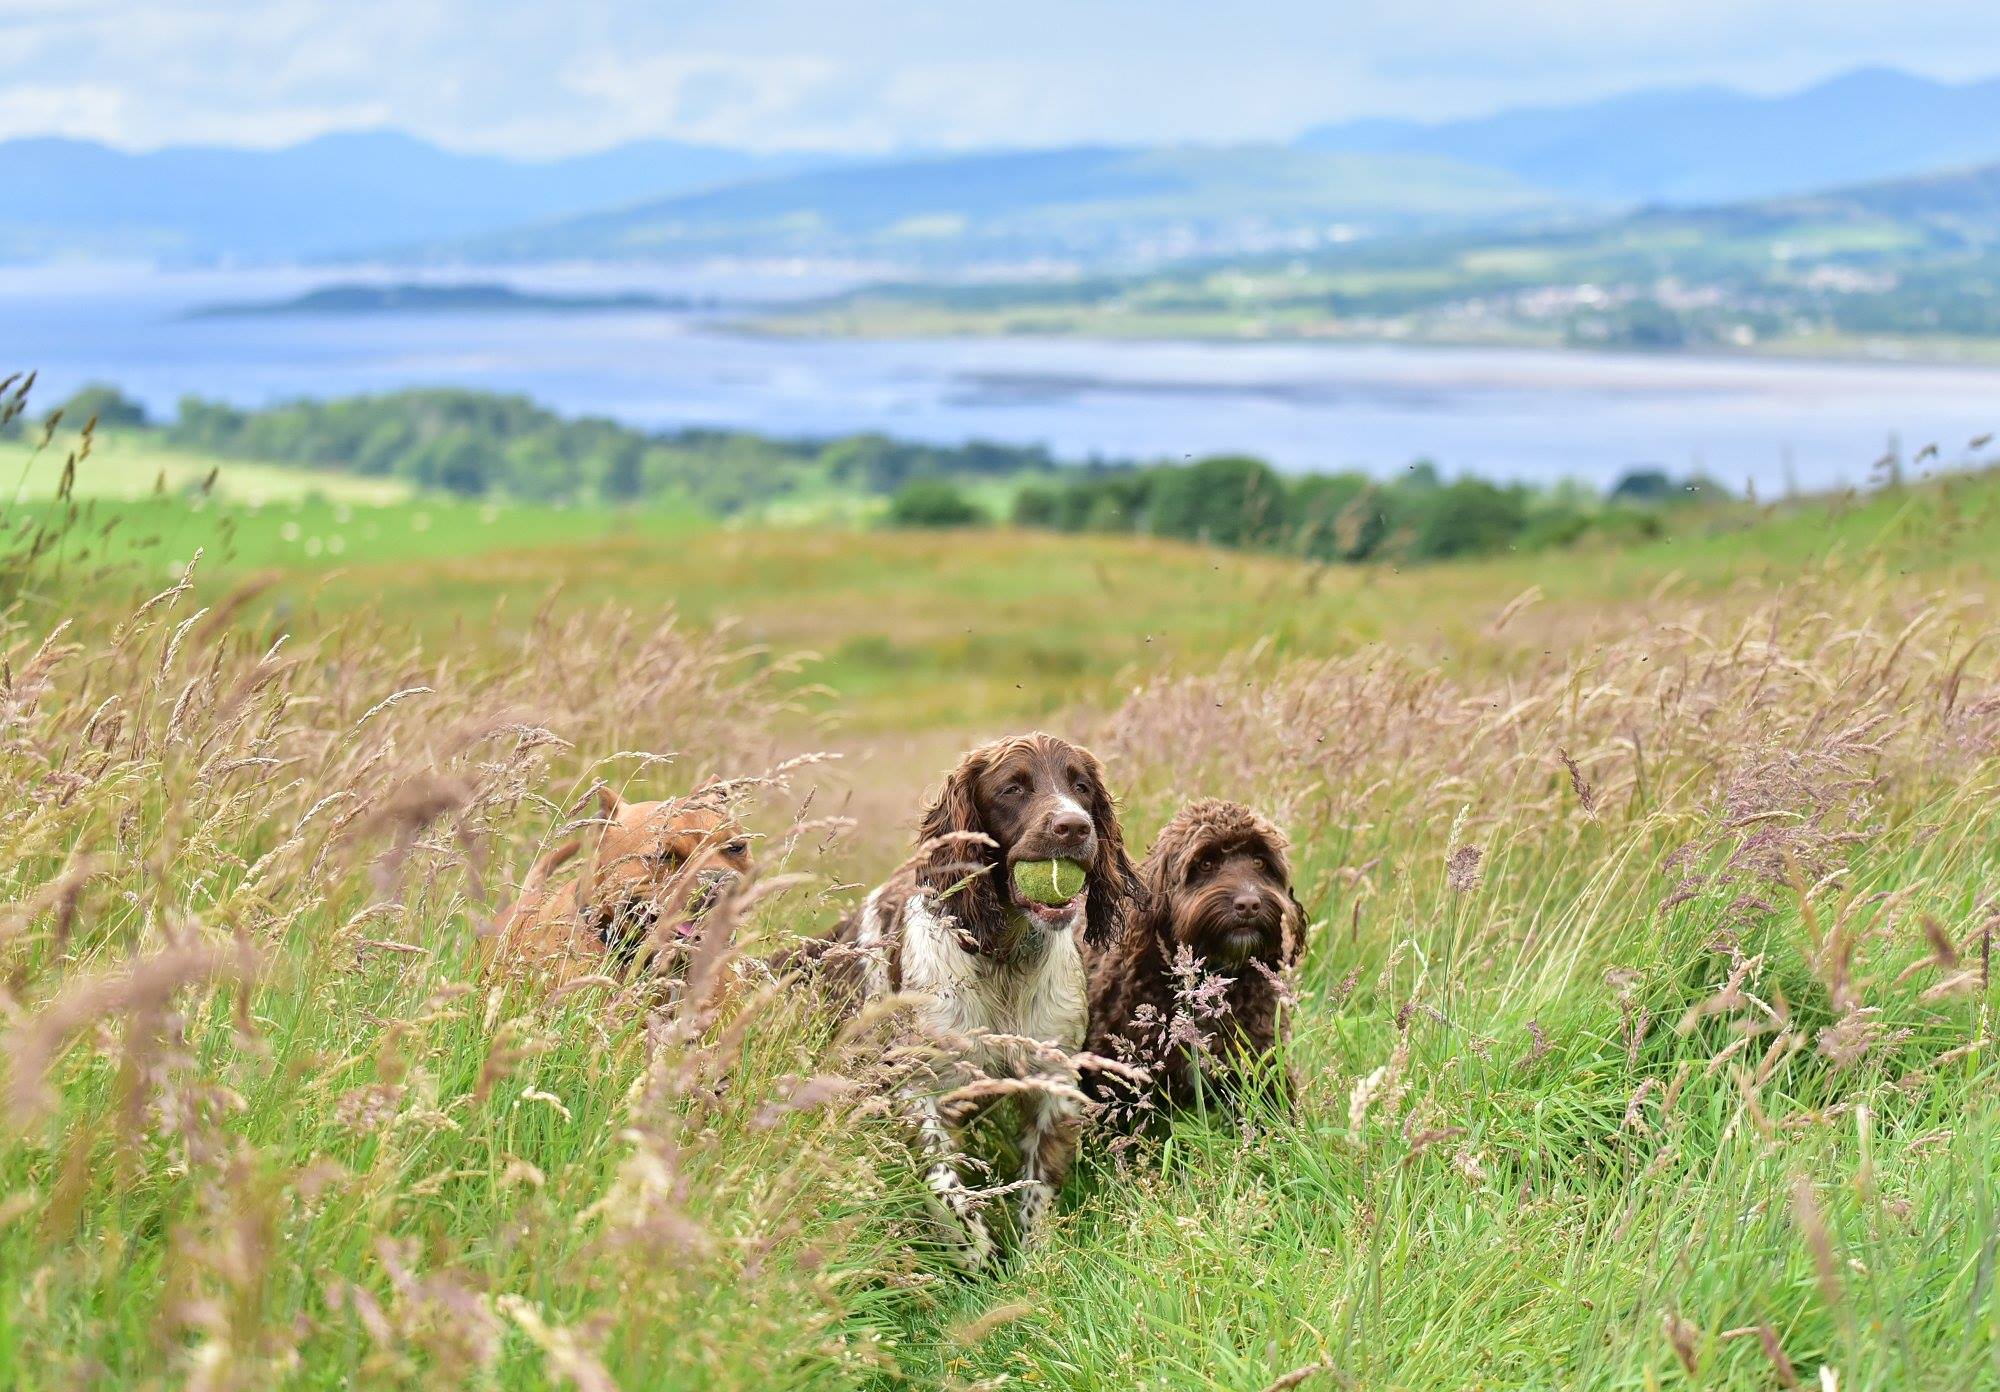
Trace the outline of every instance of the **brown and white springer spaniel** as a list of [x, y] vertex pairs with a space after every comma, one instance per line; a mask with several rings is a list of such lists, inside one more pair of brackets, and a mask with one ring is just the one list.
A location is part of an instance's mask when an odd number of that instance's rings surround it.
[[[1102, 944], [1115, 935], [1136, 882], [1100, 764], [1091, 753], [1055, 736], [1037, 733], [995, 741], [965, 754], [921, 817], [921, 849], [905, 871], [871, 893], [837, 937], [858, 957], [864, 1000], [906, 994], [917, 999], [917, 1023], [942, 1048], [929, 1076], [908, 1090], [932, 1194], [956, 1241], [960, 1262], [976, 1271], [991, 1262], [995, 1246], [962, 1171], [964, 1124], [994, 1101], [1016, 1109], [1019, 1168], [1008, 1188], [1019, 1193], [1019, 1235], [1025, 1243], [1040, 1226], [1072, 1162], [1085, 1113], [1067, 1058], [1083, 1047], [1087, 1030], [1086, 945]], [[1013, 889], [1012, 868], [1017, 862], [1066, 858], [1085, 867], [1084, 887], [1069, 902], [1052, 908], [1026, 901]]]
[[1152, 1103], [1180, 1107], [1229, 1099], [1288, 1035], [1289, 974], [1304, 949], [1306, 917], [1293, 892], [1285, 837], [1272, 822], [1241, 804], [1211, 798], [1186, 805], [1163, 829], [1139, 870], [1141, 889], [1123, 935], [1089, 956], [1089, 1052], [1147, 1069], [1152, 1093], [1139, 1095], [1099, 1073], [1090, 1076], [1091, 1089], [1115, 1116], [1139, 1118]]

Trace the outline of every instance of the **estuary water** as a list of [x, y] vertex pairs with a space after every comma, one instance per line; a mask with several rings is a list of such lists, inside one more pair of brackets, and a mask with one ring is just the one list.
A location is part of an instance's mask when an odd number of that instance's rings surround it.
[[1907, 458], [1935, 442], [1939, 467], [1970, 463], [1969, 440], [2000, 429], [2000, 368], [1299, 343], [1141, 342], [1025, 337], [980, 340], [855, 340], [752, 336], [726, 327], [762, 303], [823, 294], [842, 285], [840, 275], [786, 267], [651, 271], [582, 267], [432, 275], [446, 280], [504, 280], [520, 289], [637, 290], [722, 301], [714, 309], [559, 313], [189, 317], [199, 305], [278, 299], [333, 281], [410, 279], [407, 270], [178, 271], [95, 265], [0, 269], [0, 372], [38, 368], [46, 406], [88, 379], [116, 383], [162, 412], [188, 392], [245, 405], [437, 384], [524, 393], [564, 413], [598, 413], [641, 426], [725, 425], [792, 437], [870, 430], [930, 441], [1043, 442], [1061, 457], [1180, 458], [1233, 450], [1259, 455], [1290, 472], [1356, 468], [1385, 477], [1425, 457], [1448, 475], [1606, 484], [1638, 464], [1706, 472], [1735, 488], [1752, 481], [1760, 493], [1866, 483], [1893, 438]]

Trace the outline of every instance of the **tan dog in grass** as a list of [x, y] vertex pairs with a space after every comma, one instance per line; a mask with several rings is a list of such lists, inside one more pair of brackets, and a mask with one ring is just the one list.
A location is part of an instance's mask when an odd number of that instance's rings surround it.
[[628, 803], [607, 786], [598, 793], [603, 823], [588, 861], [576, 879], [557, 887], [550, 884], [551, 875], [578, 855], [589, 836], [576, 837], [542, 854], [530, 869], [517, 902], [505, 915], [488, 951], [488, 968], [522, 972], [555, 986], [584, 975], [625, 976], [638, 967], [669, 972], [692, 946], [706, 911], [737, 890], [754, 871], [749, 837], [720, 794], [702, 791], [683, 799]]

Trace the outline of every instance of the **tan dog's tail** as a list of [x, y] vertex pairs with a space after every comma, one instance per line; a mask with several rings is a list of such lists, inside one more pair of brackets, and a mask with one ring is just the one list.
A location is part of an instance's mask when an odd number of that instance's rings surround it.
[[521, 898], [526, 899], [538, 894], [545, 886], [549, 876], [576, 856], [582, 845], [581, 838], [574, 838], [569, 841], [551, 849], [538, 857], [529, 870], [521, 888]]

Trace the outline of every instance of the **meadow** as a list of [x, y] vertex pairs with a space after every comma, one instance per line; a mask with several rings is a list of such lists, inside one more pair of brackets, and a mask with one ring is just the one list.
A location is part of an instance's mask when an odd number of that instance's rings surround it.
[[[380, 507], [408, 499], [413, 491], [404, 483], [248, 461], [225, 461], [208, 454], [161, 444], [148, 433], [105, 432], [91, 447], [88, 466], [76, 480], [72, 493], [80, 499], [140, 500], [156, 494], [181, 494], [199, 487], [213, 475], [216, 497], [251, 506], [317, 497], [330, 501]], [[30, 439], [0, 440], [0, 487], [15, 505], [50, 500], [61, 486], [63, 465], [76, 444], [72, 431], [45, 448]]]
[[[298, 496], [253, 507], [228, 492], [14, 506], [7, 534], [47, 524], [59, 539], [0, 572], [0, 1009], [1, 1360], [19, 1386], [686, 1388], [1963, 1388], [2000, 1383], [1992, 932], [2000, 925], [2000, 657], [1991, 643], [2000, 479], [1976, 475], [1872, 496], [1689, 517], [1657, 542], [1421, 567], [1336, 567], [1132, 537], [703, 528], [671, 515]], [[1252, 800], [1289, 828], [1314, 939], [1298, 981], [1295, 1111], [1183, 1120], [1155, 1147], [1092, 1146], [1046, 1242], [986, 1280], [959, 1277], [935, 1247], [883, 1084], [894, 1016], [843, 1024], [755, 968], [758, 951], [825, 927], [905, 851], [918, 794], [959, 746], [1023, 723], [1071, 732], [1104, 754], [1137, 844], [1195, 790]], [[556, 995], [480, 971], [477, 947], [520, 873], [595, 780], [671, 792], [715, 775], [742, 777], [767, 889], [734, 926], [743, 986], [714, 1012], [608, 980]]]

